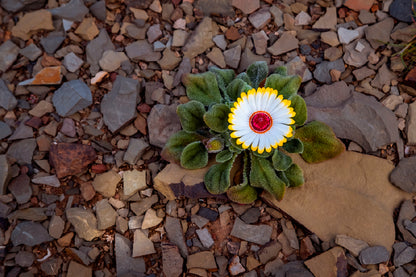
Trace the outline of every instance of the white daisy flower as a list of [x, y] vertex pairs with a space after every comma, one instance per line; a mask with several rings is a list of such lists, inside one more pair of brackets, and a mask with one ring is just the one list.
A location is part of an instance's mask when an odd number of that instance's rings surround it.
[[296, 122], [291, 118], [295, 116], [290, 100], [283, 99], [283, 96], [278, 94], [277, 90], [262, 87], [264, 88], [253, 89], [247, 92], [243, 92], [234, 104], [229, 115], [229, 129], [232, 130], [231, 137], [237, 139], [237, 144], [241, 144], [244, 149], [248, 149], [250, 147], [252, 151], [256, 151], [261, 154], [265, 151], [271, 152], [272, 148], [276, 148], [283, 145], [288, 139], [293, 136], [293, 128], [290, 126]]

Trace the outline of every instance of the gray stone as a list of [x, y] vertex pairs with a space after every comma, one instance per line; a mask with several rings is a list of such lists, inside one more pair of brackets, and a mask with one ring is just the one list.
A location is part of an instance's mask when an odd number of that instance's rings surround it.
[[315, 69], [314, 74], [315, 79], [323, 83], [328, 83], [328, 84], [332, 82], [332, 79], [330, 74], [330, 70], [335, 69], [341, 72], [345, 72], [344, 63], [341, 58], [337, 60], [332, 62], [330, 62], [324, 61], [318, 64]]
[[206, 55], [208, 59], [209, 59], [220, 68], [225, 68], [226, 66], [226, 64], [224, 56], [222, 52], [219, 48], [215, 47], [214, 46], [211, 52], [210, 52]]
[[134, 233], [134, 237], [133, 250], [132, 257], [138, 257], [156, 253], [153, 243], [141, 230], [137, 229]]
[[25, 221], [18, 224], [14, 229], [11, 235], [11, 240], [14, 246], [17, 246], [22, 244], [28, 246], [33, 246], [38, 245], [42, 243], [52, 241], [54, 238], [50, 237], [47, 231], [40, 223], [36, 222], [29, 221]]
[[[361, 67], [367, 63], [369, 55], [374, 54], [374, 51], [370, 46], [367, 41], [363, 39], [360, 39], [355, 42], [345, 46], [345, 53], [343, 58], [346, 64], [351, 65], [357, 67]], [[360, 45], [364, 47], [360, 50], [362, 51], [357, 51], [357, 45]]]
[[135, 165], [139, 159], [140, 159], [147, 147], [149, 147], [149, 144], [142, 139], [137, 139], [131, 138], [129, 142], [129, 145], [124, 155], [123, 160], [128, 163], [132, 165]]
[[416, 145], [416, 102], [414, 102], [410, 104], [408, 108], [408, 113], [407, 128], [406, 126], [407, 132], [408, 144], [411, 145]]
[[49, 10], [55, 18], [56, 17], [57, 17], [65, 19], [71, 21], [75, 21], [79, 22], [83, 20], [84, 16], [89, 12], [88, 8], [84, 5], [84, 1], [80, 0], [71, 0], [70, 2], [66, 4], [56, 8]]
[[59, 115], [64, 117], [69, 116], [87, 107], [92, 104], [92, 96], [91, 91], [87, 85], [82, 81], [78, 79], [64, 83], [58, 90], [55, 91], [52, 100], [53, 104], [56, 110]]
[[293, 50], [298, 48], [299, 46], [298, 44], [299, 42], [297, 38], [289, 32], [285, 32], [273, 45], [267, 48], [268, 51], [273, 55], [277, 56], [282, 54]]
[[139, 171], [135, 169], [131, 171], [127, 171], [123, 172], [123, 191], [125, 196], [130, 196], [137, 192], [137, 191], [145, 189], [147, 187], [146, 176], [146, 171]]
[[395, 169], [391, 172], [390, 177], [390, 181], [396, 186], [408, 192], [416, 192], [416, 171], [414, 170], [416, 162], [416, 156], [412, 156], [414, 157], [409, 157], [401, 159], [399, 163]]
[[34, 151], [35, 150], [37, 145], [36, 143], [36, 139], [27, 139], [12, 143], [9, 147], [6, 155], [16, 160], [20, 165], [31, 164]]
[[96, 212], [98, 224], [98, 229], [100, 230], [104, 230], [115, 225], [117, 214], [116, 212], [109, 203], [107, 199], [103, 199], [96, 203], [95, 209], [96, 207]]
[[366, 10], [360, 10], [359, 16], [358, 17], [361, 23], [364, 24], [372, 24], [376, 22], [376, 18], [374, 14]]
[[251, 14], [248, 18], [250, 22], [254, 27], [256, 29], [261, 29], [267, 25], [270, 21], [271, 19], [271, 15], [268, 9], [263, 9]]
[[99, 62], [100, 67], [105, 71], [110, 72], [116, 71], [121, 65], [124, 62], [129, 60], [125, 53], [123, 52], [118, 52], [111, 50], [106, 50], [103, 54]]
[[160, 66], [163, 70], [172, 70], [176, 68], [181, 61], [182, 60], [180, 56], [179, 58], [174, 51], [170, 50], [170, 48], [166, 48], [163, 52], [163, 57], [158, 62]]
[[190, 73], [192, 68], [191, 63], [189, 58], [185, 57], [184, 57], [181, 62], [175, 75], [172, 85], [173, 87], [177, 87], [181, 82], [182, 76], [185, 74]]
[[397, 19], [401, 21], [410, 23], [414, 22], [414, 16], [412, 13], [413, 8], [412, 3], [411, 1], [405, 0], [396, 0], [390, 5], [389, 10], [390, 15]]
[[140, 85], [138, 81], [133, 79], [124, 77], [120, 75], [118, 75], [116, 80], [110, 93], [106, 94], [103, 98], [101, 105], [101, 111], [103, 115], [104, 122], [112, 133], [117, 131], [128, 123], [135, 118], [137, 114], [136, 109], [137, 104], [139, 101], [139, 97]]
[[269, 38], [266, 33], [262, 30], [262, 31], [253, 34], [252, 37], [254, 44], [256, 52], [259, 55], [263, 55], [266, 53], [267, 47], [267, 42], [269, 39]]
[[133, 258], [132, 255], [132, 249], [131, 251], [132, 244], [130, 240], [117, 233], [115, 235], [115, 252], [116, 258], [117, 274], [120, 276], [139, 276], [143, 275], [146, 270], [145, 262], [144, 262], [143, 258]]
[[2, 195], [6, 193], [7, 185], [10, 178], [10, 166], [8, 161], [6, 155], [0, 155], [0, 195]]
[[240, 45], [239, 45], [235, 47], [224, 51], [224, 55], [225, 63], [230, 67], [235, 69], [238, 68], [241, 56], [241, 49]]
[[99, 34], [94, 40], [90, 41], [86, 47], [86, 58], [88, 63], [90, 64], [90, 68], [91, 74], [95, 75], [99, 70], [99, 61], [102, 57], [103, 53], [108, 50], [115, 50], [115, 48], [106, 30], [102, 28]]
[[66, 276], [69, 277], [88, 277], [92, 276], [92, 269], [91, 267], [87, 267], [74, 261], [75, 260], [71, 260], [68, 267], [67, 274]]
[[364, 79], [373, 75], [375, 75], [375, 71], [367, 67], [362, 67], [358, 69], [357, 69], [352, 72], [355, 77], [357, 81], [360, 81]]
[[159, 52], [163, 51], [166, 47], [166, 45], [159, 41], [157, 41], [153, 43], [153, 49], [155, 52]]
[[21, 10], [37, 10], [43, 8], [45, 4], [46, 0], [1, 0], [1, 6], [8, 11], [13, 12], [17, 12]]
[[0, 80], [0, 107], [1, 107], [7, 110], [11, 110], [15, 108], [17, 104], [17, 100], [10, 90], [8, 88], [5, 83], [1, 78]]
[[196, 7], [206, 15], [213, 15], [230, 16], [234, 16], [234, 11], [231, 5], [231, 1], [229, 0], [198, 0], [197, 3]]
[[198, 237], [204, 247], [209, 248], [214, 245], [214, 240], [213, 240], [211, 235], [207, 228], [203, 228], [205, 229], [200, 229], [196, 230]]
[[273, 5], [270, 9], [270, 13], [273, 15], [274, 21], [277, 27], [279, 27], [283, 25], [283, 13], [277, 6]]
[[268, 64], [270, 64], [271, 58], [269, 57], [265, 57], [261, 55], [257, 55], [252, 52], [248, 47], [246, 47], [243, 52], [241, 56], [240, 65], [238, 69], [238, 72], [240, 72], [244, 71], [253, 63], [257, 61], [264, 61]]
[[157, 146], [163, 148], [166, 143], [171, 135], [175, 133], [181, 129], [180, 121], [176, 114], [177, 104], [170, 105], [166, 105], [156, 104], [152, 109], [147, 119], [149, 134], [149, 141], [151, 145]]
[[372, 82], [371, 83], [372, 86], [378, 88], [378, 89], [382, 89], [384, 85], [389, 85], [390, 87], [391, 81], [396, 79], [396, 74], [390, 71], [387, 65], [388, 64], [383, 64], [378, 70], [376, 75]]
[[376, 49], [380, 46], [384, 45], [389, 42], [391, 32], [394, 26], [394, 19], [390, 17], [388, 17], [382, 21], [368, 27], [365, 30], [366, 39], [368, 40], [373, 48]]
[[59, 31], [55, 32], [50, 32], [46, 37], [42, 37], [40, 41], [40, 42], [46, 53], [50, 54], [54, 54], [55, 52], [63, 42], [65, 39], [65, 34]]
[[41, 263], [40, 267], [41, 269], [46, 275], [51, 276], [55, 276], [59, 274], [59, 270], [61, 269], [62, 262], [63, 262], [61, 258], [51, 258]]
[[169, 241], [175, 244], [179, 249], [182, 256], [182, 257], [186, 258], [188, 255], [188, 250], [184, 240], [184, 236], [183, 236], [181, 224], [179, 219], [168, 216], [167, 215], [165, 224], [165, 228]]
[[282, 245], [278, 242], [274, 241], [272, 242], [260, 250], [259, 249], [258, 256], [261, 263], [261, 264], [265, 264], [269, 261], [277, 257], [282, 248]]
[[64, 230], [65, 226], [65, 222], [61, 217], [54, 214], [51, 218], [48, 229], [49, 233], [49, 235], [56, 239], [59, 239], [61, 236]]
[[145, 198], [140, 201], [131, 203], [130, 207], [133, 212], [138, 216], [142, 215], [143, 214], [149, 209], [151, 208], [153, 204], [157, 203], [158, 199], [157, 195], [152, 195], [151, 197]]
[[22, 267], [30, 267], [33, 263], [35, 261], [35, 257], [33, 253], [25, 251], [20, 251], [16, 254], [15, 258], [16, 264], [17, 264]]
[[102, 21], [105, 21], [106, 19], [106, 5], [105, 0], [100, 0], [102, 1], [98, 1], [92, 5], [89, 8], [92, 14], [98, 19]]
[[217, 35], [212, 38], [214, 39], [212, 39], [217, 46], [218, 47], [223, 50], [225, 50], [227, 46], [227, 43], [225, 39], [225, 36], [221, 34], [222, 35]]
[[71, 72], [76, 72], [81, 66], [85, 62], [72, 52], [68, 54], [64, 57], [64, 59], [63, 64], [67, 70]]
[[16, 45], [10, 40], [7, 40], [7, 41], [0, 45], [0, 71], [6, 72], [5, 71], [12, 65], [16, 59], [19, 52], [20, 48]]
[[415, 244], [416, 242], [416, 223], [413, 223], [411, 220], [416, 216], [416, 212], [415, 207], [412, 201], [410, 200], [405, 200], [401, 205], [399, 215], [396, 224], [405, 241]]
[[162, 36], [162, 32], [160, 26], [160, 24], [157, 24], [150, 26], [147, 31], [147, 38], [150, 44], [157, 40]]
[[351, 254], [357, 257], [362, 250], [369, 247], [368, 243], [364, 242], [364, 241], [349, 237], [350, 236], [344, 235], [337, 235], [335, 239], [335, 243], [350, 251]]
[[301, 11], [295, 18], [295, 25], [298, 26], [309, 25], [312, 19], [309, 14], [303, 11]]
[[54, 187], [60, 187], [60, 183], [59, 180], [56, 175], [52, 175], [48, 176], [44, 176], [33, 178], [32, 181], [33, 183], [42, 185], [46, 185]]
[[232, 236], [251, 242], [258, 244], [263, 245], [270, 241], [272, 231], [272, 227], [265, 225], [251, 225], [244, 223], [238, 216], [235, 220], [231, 234]]
[[30, 184], [30, 179], [26, 174], [22, 174], [17, 177], [11, 181], [8, 187], [11, 193], [12, 193], [16, 200], [18, 204], [23, 204], [29, 201], [32, 195], [32, 190]]
[[337, 23], [337, 14], [336, 7], [328, 7], [326, 13], [318, 19], [312, 27], [314, 29], [328, 29], [335, 30], [335, 27]]
[[348, 44], [359, 37], [360, 35], [360, 33], [356, 30], [351, 30], [341, 27], [338, 29], [338, 33], [339, 41], [343, 44]]
[[28, 126], [24, 124], [29, 118], [25, 116], [25, 118], [21, 120], [19, 124], [13, 133], [13, 134], [8, 140], [10, 141], [23, 139], [28, 138], [32, 138], [33, 136], [33, 131], [32, 127]]
[[97, 229], [97, 222], [96, 218], [92, 212], [88, 210], [81, 208], [70, 208], [66, 210], [66, 216], [68, 221], [73, 225], [78, 236], [83, 239], [90, 241], [97, 237], [103, 236], [104, 232]]
[[187, 41], [186, 45], [182, 48], [183, 54], [184, 52], [185, 57], [192, 58], [204, 52], [208, 49], [215, 45], [212, 39], [216, 32], [216, 30], [213, 30], [214, 23], [211, 18], [205, 17], [199, 24], [193, 32]]
[[336, 47], [331, 47], [326, 49], [325, 48], [324, 54], [324, 58], [327, 60], [332, 61], [330, 62], [337, 60], [342, 57], [343, 52], [342, 51], [340, 48]]
[[176, 30], [173, 32], [172, 45], [174, 47], [180, 47], [184, 46], [189, 34], [187, 31], [181, 30]]
[[307, 65], [303, 62], [299, 56], [296, 56], [285, 65], [287, 67], [287, 71], [289, 75], [299, 75], [302, 79], [302, 83], [310, 80], [313, 78], [312, 75], [311, 71], [309, 70]]
[[152, 46], [153, 45], [149, 44], [146, 40], [139, 40], [135, 42], [128, 45], [125, 49], [127, 54], [130, 59], [135, 60], [141, 60], [149, 62], [153, 61], [157, 61], [161, 58], [161, 54], [162, 53], [153, 51]]
[[140, 27], [140, 28], [133, 24], [130, 24], [125, 27], [125, 31], [126, 30], [128, 36], [134, 39], [141, 40], [145, 40], [146, 38], [146, 33], [150, 25], [149, 24], [145, 24], [144, 27]]
[[409, 246], [404, 242], [398, 242], [393, 245], [394, 253], [393, 262], [396, 267], [409, 263], [415, 259], [416, 254], [415, 249]]
[[20, 50], [19, 53], [27, 58], [31, 61], [35, 61], [38, 57], [42, 55], [42, 50], [37, 47], [34, 43], [33, 43]]
[[162, 242], [162, 254], [163, 270], [164, 274], [168, 277], [177, 277], [181, 276], [183, 269], [183, 259], [180, 254], [177, 246], [171, 243], [167, 242]]
[[0, 140], [1, 140], [7, 137], [12, 134], [12, 130], [10, 129], [9, 125], [8, 125], [2, 121], [0, 121]]
[[360, 263], [364, 265], [373, 264], [377, 264], [385, 262], [389, 260], [390, 254], [387, 249], [383, 246], [373, 246], [365, 249], [360, 252], [359, 257]]
[[248, 209], [241, 217], [242, 220], [247, 224], [252, 224], [257, 222], [259, 217], [260, 217], [260, 212], [259, 208], [255, 207]]
[[398, 23], [391, 34], [391, 38], [394, 40], [399, 40], [404, 42], [407, 43], [411, 41], [413, 37], [416, 33], [416, 31], [413, 25], [414, 24], [406, 25], [400, 29]]
[[[400, 150], [402, 144], [397, 127], [397, 119], [393, 113], [372, 97], [353, 92], [353, 89], [348, 87], [345, 82], [341, 81], [330, 85], [324, 85], [311, 96], [305, 98], [308, 108], [308, 121], [318, 120], [323, 122], [332, 127], [337, 137], [352, 140], [369, 152], [375, 151], [381, 147], [393, 143], [397, 143]], [[399, 155], [402, 156], [403, 152], [399, 150]]]

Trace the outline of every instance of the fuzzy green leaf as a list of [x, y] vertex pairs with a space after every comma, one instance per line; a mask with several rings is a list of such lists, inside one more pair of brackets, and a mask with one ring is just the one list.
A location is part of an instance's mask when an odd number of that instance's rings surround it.
[[298, 139], [292, 139], [283, 144], [283, 149], [289, 153], [302, 153], [304, 149], [303, 142]]
[[264, 61], [257, 61], [250, 65], [247, 69], [247, 74], [250, 79], [250, 84], [253, 88], [257, 89], [262, 81], [267, 77], [269, 71], [268, 68], [267, 63]]
[[280, 66], [276, 68], [274, 72], [275, 73], [280, 75], [287, 76], [287, 68], [284, 66]]
[[209, 68], [209, 71], [213, 72], [216, 76], [217, 82], [220, 89], [224, 94], [226, 91], [227, 86], [232, 82], [235, 77], [235, 73], [234, 70], [230, 69], [221, 69], [215, 66], [213, 66]]
[[301, 155], [304, 160], [309, 163], [315, 163], [324, 161], [335, 157], [345, 151], [345, 147], [343, 143], [337, 138], [331, 128], [327, 125], [321, 122], [317, 121], [313, 121], [302, 127], [296, 130], [295, 137], [299, 139], [303, 142], [304, 146], [304, 150]]
[[304, 178], [302, 169], [296, 164], [292, 164], [284, 173], [289, 182], [289, 187], [296, 187], [300, 186], [304, 184]]
[[191, 100], [195, 100], [200, 102], [206, 106], [208, 106], [214, 103], [220, 103], [223, 99], [220, 92], [216, 78], [215, 74], [211, 72], [206, 72], [199, 74], [189, 74], [185, 76], [184, 81], [186, 88], [187, 95]]
[[264, 151], [262, 154], [260, 154], [256, 151], [253, 152], [254, 155], [258, 157], [264, 158], [268, 158], [268, 157], [272, 156], [273, 152], [274, 154], [274, 149], [272, 148], [271, 152]]
[[229, 148], [230, 150], [231, 151], [235, 153], [240, 153], [245, 150], [240, 146], [242, 145], [238, 145], [235, 138], [231, 138], [229, 135], [229, 141], [231, 144]]
[[284, 171], [288, 169], [291, 165], [292, 163], [292, 159], [281, 151], [276, 150], [273, 155], [272, 158], [273, 167], [277, 170], [280, 171]]
[[306, 104], [303, 98], [300, 96], [296, 94], [294, 95], [293, 95], [288, 99], [291, 101], [291, 105], [293, 108], [296, 114], [293, 118], [295, 121], [295, 125], [297, 126], [301, 126], [306, 122], [307, 118], [307, 109]]
[[248, 84], [252, 83], [251, 82], [250, 78], [249, 77], [246, 72], [243, 72], [239, 74], [235, 77], [238, 79], [241, 79], [242, 80]]
[[251, 163], [250, 182], [251, 186], [256, 187], [263, 188], [274, 196], [277, 200], [281, 200], [284, 195], [286, 186], [284, 182], [276, 175], [276, 173], [271, 164], [268, 160], [251, 155]]
[[215, 104], [204, 114], [203, 119], [207, 126], [211, 129], [215, 131], [220, 133], [224, 132], [228, 130], [228, 114], [230, 113], [230, 109], [227, 105], [223, 104]]
[[181, 166], [187, 169], [196, 169], [205, 167], [208, 163], [208, 153], [205, 147], [202, 142], [198, 141], [196, 141], [189, 144], [184, 148], [182, 153], [180, 159]]
[[249, 204], [253, 202], [257, 199], [257, 190], [249, 185], [247, 174], [247, 170], [248, 162], [247, 153], [246, 155], [245, 153], [244, 158], [243, 183], [242, 181], [242, 183], [238, 185], [232, 186], [227, 190], [227, 195], [230, 200], [236, 202], [240, 204]]
[[277, 74], [271, 74], [266, 80], [264, 87], [269, 87], [277, 90], [279, 94], [283, 95], [284, 98], [287, 99], [296, 94], [301, 84], [301, 79], [300, 77], [296, 75], [297, 76], [291, 75], [293, 76], [285, 76]]
[[226, 91], [228, 96], [229, 96], [232, 101], [237, 101], [237, 100], [240, 96], [242, 92], [247, 92], [253, 88], [241, 79], [234, 79], [228, 86]]
[[285, 171], [276, 171], [277, 176], [285, 183], [286, 187], [289, 187], [290, 185], [289, 180], [287, 178], [285, 174]]
[[161, 153], [162, 158], [170, 162], [172, 162], [179, 163], [183, 149], [190, 143], [202, 140], [202, 136], [199, 135], [195, 133], [191, 133], [181, 130], [171, 136], [166, 144], [163, 149]]
[[203, 104], [200, 102], [193, 100], [183, 104], [179, 105], [177, 108], [177, 113], [180, 119], [182, 127], [185, 131], [192, 132], [193, 132], [205, 125], [204, 124], [203, 116], [205, 112], [205, 108]]
[[230, 175], [231, 170], [236, 157], [235, 154], [232, 159], [224, 163], [214, 165], [209, 169], [204, 178], [204, 182], [208, 191], [213, 194], [220, 194], [225, 193], [231, 184]]
[[227, 149], [228, 150], [224, 150], [220, 152], [216, 155], [216, 162], [221, 163], [223, 163], [229, 160], [233, 157], [233, 153], [231, 151]]

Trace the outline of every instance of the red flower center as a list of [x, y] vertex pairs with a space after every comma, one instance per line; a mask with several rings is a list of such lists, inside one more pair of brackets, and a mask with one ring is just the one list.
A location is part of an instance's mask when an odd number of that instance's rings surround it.
[[262, 133], [266, 132], [271, 129], [272, 123], [272, 119], [269, 113], [262, 111], [258, 111], [254, 113], [250, 117], [249, 121], [250, 123], [250, 127], [254, 132], [258, 133]]

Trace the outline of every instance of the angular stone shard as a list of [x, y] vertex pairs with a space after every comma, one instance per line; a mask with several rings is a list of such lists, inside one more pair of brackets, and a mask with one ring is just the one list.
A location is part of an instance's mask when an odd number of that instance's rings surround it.
[[97, 219], [91, 211], [80, 208], [70, 208], [66, 210], [66, 216], [68, 220], [74, 227], [76, 232], [80, 238], [90, 241], [97, 237], [98, 237], [104, 234], [104, 231], [99, 231], [97, 228]]
[[[5, 83], [1, 78], [0, 80], [0, 107], [5, 109], [7, 110], [11, 110], [15, 108], [17, 104], [17, 100], [10, 90], [8, 88]], [[1, 53], [0, 55], [1, 57]], [[0, 62], [1, 64], [1, 60]]]
[[79, 80], [73, 80], [63, 84], [54, 94], [52, 101], [59, 115], [64, 117], [69, 116], [87, 107], [92, 104], [92, 96], [91, 91], [87, 85], [83, 81]]
[[7, 152], [7, 156], [11, 158], [16, 160], [20, 165], [29, 164], [31, 164], [34, 151], [36, 148], [36, 140], [34, 139], [26, 139], [24, 140], [18, 141], [9, 146], [9, 148]]
[[105, 123], [111, 132], [116, 132], [122, 127], [137, 116], [136, 107], [140, 99], [139, 97], [140, 85], [138, 81], [130, 78], [128, 78], [118, 75], [116, 80], [113, 85], [111, 92], [105, 95], [102, 100], [101, 107], [101, 111], [103, 114], [104, 123]]
[[109, 171], [98, 175], [97, 175], [94, 180], [92, 184], [93, 184], [95, 190], [100, 193], [105, 197], [111, 197], [115, 195], [117, 185], [121, 180], [121, 178], [119, 174], [112, 170]]
[[185, 45], [182, 49], [185, 56], [190, 59], [204, 52], [208, 49], [215, 45], [212, 39], [214, 35], [216, 35], [217, 29], [216, 31], [217, 27], [210, 17], [205, 17], [199, 24], [188, 39]]
[[133, 250], [132, 257], [138, 257], [156, 253], [153, 243], [143, 232], [142, 230], [138, 229], [136, 229], [134, 233], [134, 237]]
[[40, 223], [36, 222], [29, 221], [25, 221], [18, 224], [14, 229], [11, 235], [11, 240], [14, 246], [22, 245], [33, 246], [38, 245], [42, 243], [52, 241], [54, 238], [50, 237], [47, 231]]
[[314, 275], [315, 276], [348, 276], [347, 265], [347, 259], [345, 255], [344, 250], [340, 247], [335, 247], [309, 260], [305, 261], [305, 264]]
[[183, 269], [183, 259], [180, 254], [177, 246], [172, 243], [166, 242], [162, 242], [162, 255], [163, 267], [163, 271], [166, 276], [175, 277], [177, 277], [181, 276]]
[[13, 64], [16, 59], [19, 52], [20, 48], [16, 45], [10, 40], [7, 40], [7, 41], [0, 45], [0, 71], [4, 72]]
[[51, 9], [50, 12], [51, 12], [53, 16], [62, 18], [71, 21], [75, 21], [79, 22], [83, 20], [84, 16], [89, 12], [88, 8], [84, 5], [84, 1], [80, 0], [71, 0], [70, 2], [57, 8]]
[[266, 49], [273, 55], [280, 55], [282, 54], [298, 48], [299, 46], [299, 42], [297, 38], [289, 32], [286, 32], [270, 47]]
[[156, 104], [152, 109], [147, 120], [149, 133], [149, 140], [150, 144], [163, 148], [170, 136], [180, 130], [181, 127], [179, 118], [176, 113], [177, 104], [169, 105]]
[[10, 166], [8, 161], [6, 155], [0, 155], [0, 195], [2, 195], [6, 193], [7, 185], [10, 178]]
[[153, 61], [157, 61], [161, 58], [161, 54], [162, 53], [153, 51], [152, 45], [150, 44], [145, 40], [139, 40], [135, 42], [128, 45], [125, 49], [128, 57], [133, 60], [141, 60], [149, 62]]
[[308, 108], [308, 121], [318, 120], [328, 124], [334, 131], [337, 137], [351, 140], [357, 143], [368, 152], [376, 151], [380, 147], [393, 143], [397, 143], [400, 157], [403, 157], [403, 143], [399, 135], [396, 117], [393, 112], [389, 110], [373, 98], [359, 93], [354, 92], [352, 88], [348, 87], [345, 82], [341, 81], [330, 85], [324, 85], [312, 95], [305, 98]]
[[270, 195], [263, 192], [262, 197], [268, 202], [281, 209], [318, 236], [324, 241], [330, 241], [337, 235], [343, 234], [366, 242], [371, 245], [384, 245], [390, 252], [395, 239], [395, 225], [393, 221], [393, 211], [403, 200], [411, 198], [410, 194], [405, 193], [391, 185], [388, 180], [388, 174], [393, 169], [393, 165], [383, 159], [354, 152], [346, 152], [333, 159], [316, 164], [308, 164], [296, 155], [292, 155], [293, 162], [299, 165], [303, 170], [306, 182], [303, 186], [293, 189], [288, 189], [282, 202], [276, 200]]
[[61, 84], [62, 78], [61, 70], [61, 66], [55, 66], [53, 67], [46, 67], [39, 71], [33, 78], [23, 81], [19, 83], [20, 86], [29, 85], [52, 85]]
[[50, 12], [46, 10], [38, 10], [30, 13], [26, 13], [12, 29], [12, 35], [20, 38], [24, 40], [29, 40], [32, 34], [40, 30], [54, 30], [54, 28], [52, 20], [52, 16]]
[[407, 192], [411, 193], [416, 192], [416, 173], [415, 169], [416, 163], [416, 156], [401, 159], [399, 163], [395, 169], [391, 172], [390, 177], [390, 181], [396, 186]]
[[79, 144], [71, 143], [59, 143], [57, 144], [52, 144], [50, 149], [49, 156], [50, 161], [51, 165], [55, 168], [57, 177], [62, 178], [69, 175], [75, 175], [83, 172], [89, 164], [96, 160], [96, 154], [94, 148], [88, 145]]
[[142, 276], [146, 270], [146, 266], [143, 258], [132, 258], [132, 244], [129, 239], [124, 237], [118, 233], [115, 233], [115, 252], [116, 258], [117, 274], [120, 276]]
[[17, 12], [21, 10], [35, 10], [43, 8], [45, 4], [46, 0], [1, 0], [1, 1], [0, 5], [5, 9], [8, 11], [13, 12]]
[[99, 70], [99, 68], [98, 64], [103, 55], [104, 51], [110, 50], [114, 51], [115, 49], [110, 37], [105, 29], [101, 29], [99, 35], [86, 46], [86, 54], [87, 62], [91, 65], [90, 70], [92, 74], [96, 74]]
[[238, 216], [235, 220], [233, 228], [231, 232], [232, 236], [251, 242], [258, 244], [263, 245], [270, 241], [270, 239], [272, 232], [272, 227], [265, 225], [252, 225], [244, 223]]

